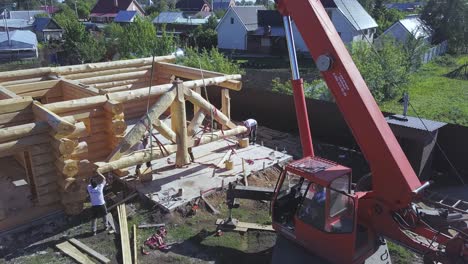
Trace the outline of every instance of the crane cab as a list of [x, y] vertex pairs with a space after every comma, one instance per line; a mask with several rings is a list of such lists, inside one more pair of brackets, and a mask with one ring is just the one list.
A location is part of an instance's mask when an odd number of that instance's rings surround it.
[[278, 180], [272, 205], [272, 212], [273, 226], [277, 232], [334, 263], [362, 263], [369, 254], [369, 235], [366, 229], [357, 225], [357, 216], [358, 196], [351, 192], [351, 169], [317, 157], [306, 157], [287, 165]]

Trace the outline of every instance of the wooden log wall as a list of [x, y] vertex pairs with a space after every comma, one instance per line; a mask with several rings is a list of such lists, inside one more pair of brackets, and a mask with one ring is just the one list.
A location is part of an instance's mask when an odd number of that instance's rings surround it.
[[66, 82], [62, 82], [61, 81], [60, 86], [63, 92], [63, 100], [60, 101], [64, 101], [88, 97], [96, 95], [96, 94], [84, 88], [78, 87], [72, 85], [68, 85]]
[[87, 192], [86, 188], [90, 178], [93, 174], [92, 166], [88, 159], [88, 143], [85, 141], [78, 141], [82, 138], [86, 138], [89, 134], [88, 129], [83, 121], [75, 123], [76, 130], [72, 133], [66, 136], [56, 134], [53, 137], [53, 142], [52, 146], [54, 155], [54, 165], [58, 173], [57, 183], [59, 188], [60, 200], [67, 214], [75, 215], [80, 213], [83, 208], [83, 204], [87, 197]]
[[0, 129], [30, 123], [34, 121], [34, 117], [31, 106], [33, 101], [31, 97], [27, 97], [23, 98], [15, 98], [0, 100]]

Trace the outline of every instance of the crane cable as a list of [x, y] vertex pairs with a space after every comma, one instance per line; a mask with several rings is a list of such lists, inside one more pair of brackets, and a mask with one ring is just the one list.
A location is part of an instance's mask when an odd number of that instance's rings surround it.
[[[210, 106], [212, 105], [209, 99], [209, 98], [205, 81], [204, 74], [202, 68], [201, 61], [200, 57], [196, 58], [198, 59], [199, 68], [201, 76], [203, 82], [203, 86], [206, 99], [210, 105]], [[214, 121], [213, 117], [214, 115], [214, 111], [213, 107], [210, 107], [210, 119], [211, 133], [213, 138], [214, 128]], [[196, 38], [194, 38], [195, 46], [198, 47], [197, 41]]]
[[[435, 143], [439, 150], [447, 161], [449, 165], [455, 173], [458, 178], [462, 183], [463, 185], [467, 185], [458, 171], [450, 160], [446, 153], [440, 145], [436, 139]], [[431, 133], [426, 125], [422, 119], [419, 115], [414, 106], [410, 103], [409, 104], [410, 106], [418, 118], [425, 128], [426, 132], [428, 132], [431, 137], [432, 141], [436, 137]], [[362, 32], [362, 30], [354, 17], [350, 11], [344, 3], [343, 0], [339, 0], [345, 8], [356, 25], [357, 29], [361, 32]], [[373, 44], [367, 36], [368, 35], [364, 34], [364, 37], [370, 46], [372, 51], [376, 54], [379, 59], [382, 60], [381, 56], [378, 52], [373, 45]], [[407, 86], [405, 92], [409, 94], [408, 88]], [[393, 84], [394, 88], [399, 88], [394, 84]]]
[[[154, 52], [152, 58], [152, 63], [150, 76], [150, 80], [148, 92], [147, 102], [146, 113], [146, 117], [148, 122], [148, 126], [146, 126], [146, 130], [148, 131], [149, 135], [148, 134], [149, 139], [150, 151], [150, 158], [152, 161], [153, 157], [153, 141], [152, 136], [153, 138], [152, 127], [152, 122], [150, 117], [149, 116], [150, 96], [151, 96], [152, 84], [154, 72], [155, 57]], [[143, 123], [144, 125], [144, 120]]]

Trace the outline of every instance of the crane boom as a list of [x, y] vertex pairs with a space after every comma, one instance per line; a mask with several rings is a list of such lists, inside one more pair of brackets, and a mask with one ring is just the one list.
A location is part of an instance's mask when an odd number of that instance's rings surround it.
[[368, 88], [325, 10], [320, 0], [279, 0], [277, 3], [278, 9], [283, 16], [290, 16], [296, 25], [313, 59], [318, 63], [322, 60], [330, 59], [331, 65], [321, 71], [322, 75], [334, 97], [339, 108], [370, 166], [373, 177], [373, 189], [376, 195], [384, 199], [391, 204], [394, 209], [404, 206], [412, 200], [412, 191], [421, 186], [420, 182], [392, 132], [383, 115]]

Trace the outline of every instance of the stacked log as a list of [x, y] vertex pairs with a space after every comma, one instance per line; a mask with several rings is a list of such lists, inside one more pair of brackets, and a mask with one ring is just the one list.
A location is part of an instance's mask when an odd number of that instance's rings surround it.
[[[124, 106], [123, 104], [113, 100], [109, 100], [104, 106], [104, 111], [105, 109], [107, 120], [106, 118], [107, 136], [107, 143], [110, 148], [110, 150], [106, 157], [110, 154], [110, 152], [116, 148], [120, 143], [125, 136], [127, 126], [125, 121]], [[118, 175], [125, 175], [129, 172], [126, 170], [122, 170], [115, 173]], [[103, 159], [99, 160], [102, 161]]]
[[53, 140], [51, 145], [54, 153], [54, 166], [57, 171], [58, 177], [57, 181], [60, 196], [60, 200], [67, 214], [74, 215], [79, 214], [83, 208], [83, 204], [86, 200], [87, 196], [87, 191], [86, 189], [89, 179], [93, 174], [91, 163], [87, 160], [88, 156], [88, 143], [84, 141], [78, 141], [88, 135], [86, 124], [82, 121], [75, 124], [76, 130], [67, 135], [56, 134], [52, 136]]

